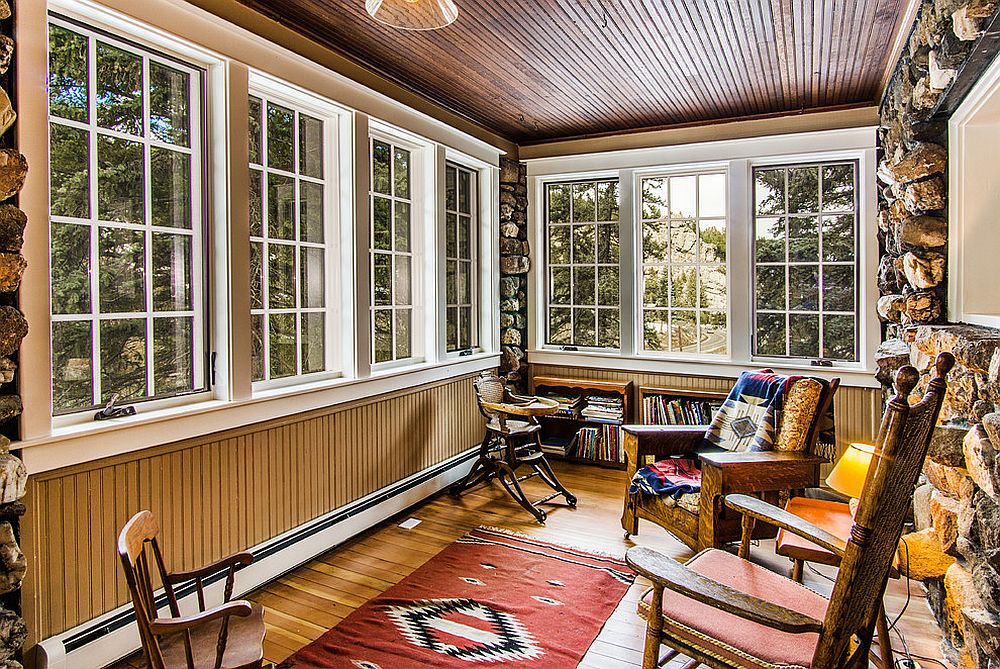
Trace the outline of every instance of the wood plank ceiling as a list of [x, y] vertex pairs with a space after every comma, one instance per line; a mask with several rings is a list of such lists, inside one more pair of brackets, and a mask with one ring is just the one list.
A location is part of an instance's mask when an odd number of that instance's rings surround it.
[[460, 13], [456, 23], [437, 31], [415, 32], [391, 29], [374, 21], [365, 13], [364, 0], [239, 0], [401, 85], [519, 143], [835, 107], [874, 103], [907, 0], [504, 0], [456, 0]]

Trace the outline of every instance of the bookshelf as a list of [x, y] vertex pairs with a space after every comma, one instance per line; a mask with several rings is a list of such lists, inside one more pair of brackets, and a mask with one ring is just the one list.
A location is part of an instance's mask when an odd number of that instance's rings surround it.
[[690, 390], [649, 386], [640, 386], [638, 392], [640, 415], [642, 424], [666, 424], [709, 425], [714, 414], [726, 399], [729, 392]]
[[542, 425], [541, 439], [547, 454], [572, 461], [624, 469], [620, 426], [634, 421], [631, 401], [632, 383], [540, 376], [532, 378], [532, 394], [557, 399], [561, 405], [560, 413], [539, 418]]

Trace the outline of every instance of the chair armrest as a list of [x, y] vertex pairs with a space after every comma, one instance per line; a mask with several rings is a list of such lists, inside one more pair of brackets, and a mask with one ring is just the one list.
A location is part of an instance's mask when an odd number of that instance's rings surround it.
[[702, 442], [706, 431], [706, 426], [669, 425], [627, 425], [622, 428], [626, 434], [634, 436], [637, 447], [636, 456], [643, 456], [652, 455], [660, 459], [673, 455], [692, 454]]
[[783, 529], [804, 538], [841, 557], [844, 555], [846, 544], [844, 540], [789, 512], [756, 498], [746, 495], [736, 494], [725, 496], [724, 501], [726, 506], [741, 513]]
[[200, 578], [205, 578], [218, 572], [224, 569], [248, 565], [252, 563], [254, 558], [252, 554], [248, 552], [241, 552], [220, 559], [208, 565], [193, 570], [182, 572], [176, 572], [168, 574], [168, 580], [173, 584], [195, 579]]
[[637, 547], [629, 550], [626, 555], [626, 561], [635, 571], [649, 579], [656, 585], [666, 588], [703, 603], [709, 604], [739, 617], [789, 633], [821, 632], [823, 623], [811, 617], [785, 608], [717, 582], [698, 573], [668, 557], [646, 547]]
[[717, 492], [721, 494], [736, 493], [748, 493], [789, 490], [816, 486], [819, 482], [819, 466], [827, 461], [823, 458], [806, 452], [763, 451], [759, 452], [714, 452], [698, 454], [702, 464], [704, 491], [707, 479], [717, 480], [719, 485]]
[[243, 600], [235, 600], [192, 615], [173, 618], [158, 618], [150, 621], [150, 632], [155, 635], [166, 635], [181, 632], [215, 620], [232, 616], [246, 617], [252, 614], [252, 608], [250, 602]]

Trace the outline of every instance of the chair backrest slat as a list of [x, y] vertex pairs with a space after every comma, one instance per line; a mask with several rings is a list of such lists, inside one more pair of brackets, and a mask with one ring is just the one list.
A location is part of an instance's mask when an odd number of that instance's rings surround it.
[[[824, 628], [813, 659], [813, 667], [867, 667], [867, 657], [888, 576], [899, 542], [906, 513], [927, 452], [932, 431], [939, 414], [946, 388], [945, 376], [955, 363], [951, 354], [943, 353], [938, 357], [935, 376], [922, 400], [911, 407], [907, 399], [919, 380], [918, 371], [910, 366], [899, 369], [896, 381], [897, 393], [887, 406], [875, 445], [876, 454], [869, 469], [850, 539], [846, 547], [824, 622]], [[855, 636], [859, 642], [852, 650], [851, 640]]]

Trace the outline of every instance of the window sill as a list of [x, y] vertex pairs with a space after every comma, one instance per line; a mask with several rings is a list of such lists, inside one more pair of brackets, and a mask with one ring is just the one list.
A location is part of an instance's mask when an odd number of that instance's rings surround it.
[[210, 400], [146, 412], [129, 417], [99, 422], [88, 422], [54, 429], [51, 435], [13, 444], [20, 449], [29, 475], [124, 454], [168, 443], [241, 427], [457, 377], [496, 367], [499, 363], [499, 353], [481, 353], [476, 355], [433, 363], [421, 363], [401, 368], [382, 370], [365, 379], [334, 378], [303, 385], [271, 389], [257, 393], [252, 399], [240, 401]]
[[563, 365], [573, 367], [592, 367], [611, 368], [629, 372], [679, 374], [698, 376], [735, 378], [743, 371], [768, 367], [779, 373], [816, 376], [824, 378], [839, 377], [844, 385], [854, 387], [877, 388], [881, 387], [875, 376], [875, 370], [865, 369], [862, 364], [822, 367], [773, 361], [752, 360], [744, 361], [729, 360], [715, 361], [705, 359], [683, 360], [646, 356], [626, 356], [616, 352], [572, 351], [563, 351], [548, 349], [533, 349], [528, 352], [528, 362], [534, 364]]

